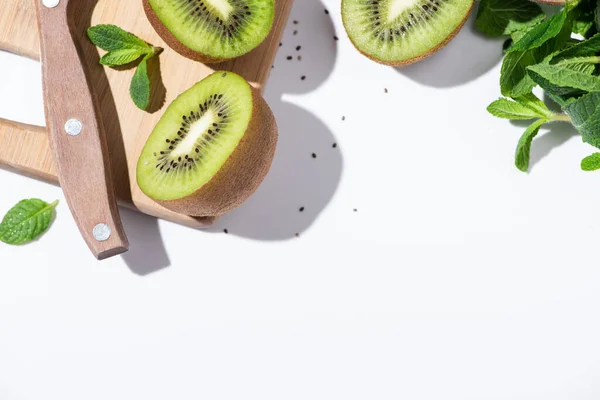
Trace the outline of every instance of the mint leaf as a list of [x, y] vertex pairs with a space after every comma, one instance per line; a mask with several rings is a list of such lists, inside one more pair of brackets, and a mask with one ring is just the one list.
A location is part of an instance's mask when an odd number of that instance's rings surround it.
[[487, 108], [487, 111], [491, 114], [499, 118], [503, 118], [513, 120], [526, 120], [539, 118], [540, 116], [537, 112], [525, 106], [513, 101], [506, 99], [498, 99], [490, 104]]
[[536, 25], [545, 19], [545, 14], [537, 4], [521, 0], [482, 0], [479, 7], [476, 22], [476, 26], [478, 30], [489, 35], [494, 36], [512, 35], [517, 32], [522, 32], [527, 30]]
[[98, 25], [88, 29], [88, 35], [90, 39], [94, 44], [103, 49], [108, 51], [100, 60], [100, 64], [111, 66], [120, 66], [129, 64], [143, 57], [134, 74], [130, 87], [130, 96], [137, 107], [143, 110], [147, 109], [150, 103], [150, 81], [147, 69], [147, 61], [151, 58], [160, 53], [163, 49], [152, 46], [136, 36], [123, 30], [115, 25]]
[[523, 37], [507, 50], [509, 52], [520, 52], [534, 49], [540, 46], [549, 40], [557, 36], [562, 31], [563, 27], [567, 21], [567, 11], [566, 8], [559, 13], [553, 16], [547, 20], [529, 30]]
[[540, 119], [531, 124], [524, 133], [521, 137], [518, 143], [515, 155], [515, 166], [521, 171], [525, 172], [529, 169], [530, 155], [531, 145], [534, 138], [538, 133], [541, 126], [545, 121], [545, 120]]
[[146, 54], [136, 49], [125, 49], [121, 50], [117, 50], [111, 51], [105, 54], [100, 60], [100, 64], [110, 66], [119, 66], [126, 65], [135, 61]]
[[581, 161], [581, 169], [584, 171], [592, 171], [599, 170], [600, 168], [600, 153], [595, 153], [589, 156], [588, 156]]
[[596, 69], [595, 64], [600, 63], [600, 57], [572, 57], [574, 58], [565, 59], [555, 64], [558, 66], [568, 67], [568, 69], [583, 73], [588, 75], [592, 75]]
[[147, 60], [152, 56], [147, 55], [138, 66], [131, 83], [130, 90], [131, 98], [138, 108], [145, 110], [148, 108], [150, 101], [150, 81], [147, 70]]
[[88, 29], [88, 36], [95, 45], [107, 51], [111, 51], [129, 49], [136, 49], [143, 53], [149, 52], [152, 48], [151, 46], [141, 39], [134, 35], [114, 25], [96, 25]]
[[556, 54], [553, 60], [558, 61], [569, 58], [576, 57], [582, 57], [593, 56], [600, 52], [600, 34], [597, 34], [592, 37], [586, 40], [580, 42], [563, 50]]
[[583, 141], [590, 144], [595, 147], [600, 148], [600, 92], [593, 92], [585, 95], [572, 102], [565, 107], [565, 111], [570, 117], [572, 123], [575, 127], [582, 135]]
[[547, 118], [552, 118], [555, 114], [549, 110], [545, 103], [532, 93], [528, 93], [528, 94], [515, 98], [515, 101], [524, 106], [527, 107], [537, 113], [540, 117]]
[[596, 76], [591, 76], [584, 72], [569, 68], [567, 65], [547, 65], [539, 64], [528, 67], [529, 76], [539, 85], [545, 90], [549, 92], [560, 96], [574, 93], [577, 90], [587, 92], [600, 92], [600, 78]]
[[598, 10], [597, 0], [584, 0], [571, 12], [573, 21], [573, 33], [579, 34], [586, 38], [588, 38], [598, 33], [598, 28], [597, 24], [598, 18], [597, 8]]
[[526, 51], [524, 52], [515, 52], [509, 53], [504, 57], [501, 69], [500, 86], [502, 95], [509, 97], [518, 97], [527, 94], [535, 87], [535, 83], [529, 76], [526, 68], [530, 65], [538, 64], [532, 51]]
[[52, 220], [54, 213], [54, 209], [58, 203], [58, 200], [50, 204], [38, 199], [30, 199], [21, 201], [11, 209], [7, 213], [0, 224], [0, 241], [13, 245], [18, 245], [33, 241], [39, 237], [49, 226]]

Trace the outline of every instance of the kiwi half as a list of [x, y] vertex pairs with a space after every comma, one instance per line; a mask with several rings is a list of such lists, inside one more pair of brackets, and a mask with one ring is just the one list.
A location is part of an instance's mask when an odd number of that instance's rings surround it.
[[354, 45], [361, 53], [374, 60], [383, 64], [395, 66], [403, 66], [420, 60], [432, 54], [441, 48], [453, 38], [464, 24], [473, 6], [474, 0], [342, 0], [342, 16], [344, 25], [350, 39]]
[[274, 154], [278, 137], [276, 123], [272, 112], [258, 91], [250, 86], [241, 76], [230, 72], [219, 71], [214, 73], [183, 93], [171, 103], [151, 134], [143, 149], [137, 165], [137, 183], [143, 192], [165, 207], [176, 212], [194, 216], [219, 216], [231, 210], [247, 199], [258, 187], [269, 170]]
[[201, 62], [210, 63], [220, 62], [240, 56], [250, 51], [263, 42], [268, 35], [273, 25], [275, 8], [274, 0], [143, 0], [144, 7], [147, 17], [157, 32], [169, 46], [184, 56]]

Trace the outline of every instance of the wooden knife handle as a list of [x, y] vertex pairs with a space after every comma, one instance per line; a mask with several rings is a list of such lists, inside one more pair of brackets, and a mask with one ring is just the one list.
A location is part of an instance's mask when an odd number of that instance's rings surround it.
[[57, 5], [51, 8], [45, 6], [41, 0], [36, 0], [37, 4], [46, 118], [51, 144], [54, 154], [59, 181], [80, 232], [93, 254], [100, 260], [128, 251], [128, 242], [121, 223], [112, 183], [106, 141], [100, 114], [96, 107], [97, 101], [86, 75], [83, 64], [71, 32], [68, 9], [69, 0], [60, 0]]

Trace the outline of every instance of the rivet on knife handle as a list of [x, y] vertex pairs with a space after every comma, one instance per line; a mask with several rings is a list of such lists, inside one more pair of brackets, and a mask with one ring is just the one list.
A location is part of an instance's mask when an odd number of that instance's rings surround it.
[[[122, 227], [115, 198], [105, 136], [100, 114], [98, 110], [96, 97], [88, 80], [74, 40], [72, 36], [69, 18], [69, 0], [37, 0], [46, 118], [60, 183], [74, 218], [86, 243], [97, 258], [102, 259], [124, 252], [128, 249], [128, 242]], [[74, 8], [80, 0], [72, 0]]]

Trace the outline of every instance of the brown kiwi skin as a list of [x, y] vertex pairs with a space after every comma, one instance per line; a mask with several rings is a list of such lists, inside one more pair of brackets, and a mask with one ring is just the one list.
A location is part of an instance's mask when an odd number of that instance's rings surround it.
[[[409, 65], [415, 63], [424, 59], [432, 55], [448, 44], [460, 31], [466, 22], [473, 8], [474, 2], [472, 2], [471, 8], [461, 23], [457, 27], [444, 41], [434, 48], [423, 54], [406, 60], [398, 61], [389, 61], [381, 60], [376, 58], [371, 55], [367, 54], [360, 50], [352, 40], [348, 34], [350, 40], [356, 49], [362, 54], [368, 58], [378, 63], [389, 66], [397, 67], [401, 67]], [[342, 13], [343, 24], [345, 24], [344, 14]], [[343, 0], [342, 1], [342, 8], [343, 6]]]
[[168, 209], [178, 213], [197, 217], [220, 216], [230, 211], [240, 205], [252, 195], [263, 181], [271, 166], [274, 156], [278, 139], [278, 131], [274, 115], [259, 91], [251, 87], [253, 107], [251, 119], [246, 132], [235, 149], [220, 170], [204, 185], [191, 195], [177, 200], [157, 201], [161, 205]]
[[207, 64], [217, 63], [229, 60], [225, 58], [216, 58], [192, 50], [180, 42], [167, 28], [158, 17], [152, 8], [148, 0], [142, 0], [146, 16], [155, 30], [168, 46], [180, 54], [187, 58]]

